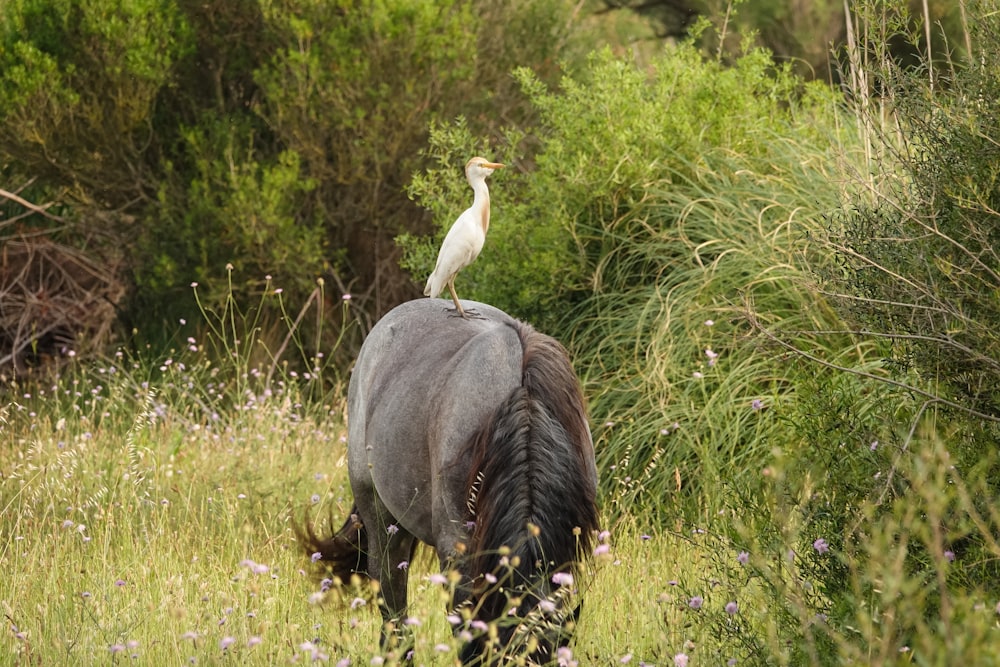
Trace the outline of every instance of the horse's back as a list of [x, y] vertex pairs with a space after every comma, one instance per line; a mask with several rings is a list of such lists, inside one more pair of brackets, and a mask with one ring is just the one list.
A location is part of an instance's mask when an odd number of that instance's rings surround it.
[[349, 454], [352, 485], [357, 493], [369, 486], [396, 520], [421, 540], [432, 544], [460, 518], [454, 514], [465, 502], [459, 495], [466, 471], [456, 464], [471, 436], [521, 381], [522, 348], [515, 321], [504, 312], [486, 304], [463, 302], [463, 308], [477, 310], [481, 319], [465, 319], [449, 315], [440, 300], [422, 299], [402, 304], [385, 315], [369, 333], [354, 368], [349, 389]]

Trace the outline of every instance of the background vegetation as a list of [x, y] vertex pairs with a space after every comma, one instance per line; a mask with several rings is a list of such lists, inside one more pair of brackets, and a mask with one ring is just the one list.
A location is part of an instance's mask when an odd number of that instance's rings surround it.
[[[777, 33], [743, 31], [781, 13], [780, 2], [700, 7], [711, 20], [683, 19], [684, 39], [653, 49], [642, 37], [665, 29], [667, 13], [634, 16], [598, 3], [312, 3], [66, 3], [19, 0], [0, 19], [0, 172], [3, 176], [4, 291], [22, 310], [3, 312], [12, 368], [0, 417], [0, 561], [16, 574], [0, 590], [11, 632], [1, 640], [17, 661], [219, 661], [372, 660], [377, 632], [364, 590], [319, 594], [287, 526], [306, 507], [340, 514], [349, 500], [342, 470], [344, 377], [357, 342], [376, 317], [423, 283], [442, 234], [469, 198], [459, 167], [479, 152], [511, 164], [491, 181], [495, 221], [483, 256], [458, 279], [461, 295], [491, 302], [559, 337], [570, 348], [590, 402], [611, 551], [596, 560], [575, 654], [580, 664], [992, 664], [999, 652], [997, 472], [1000, 262], [997, 257], [1000, 12], [993, 2], [853, 4], [824, 76], [767, 44]], [[453, 664], [454, 648], [426, 555], [415, 568], [418, 663]], [[141, 329], [115, 357], [90, 357], [110, 338], [109, 325], [91, 326], [53, 286], [101, 296], [101, 317]], [[838, 10], [815, 1], [791, 23]], [[24, 373], [56, 356], [57, 377]], [[815, 45], [816, 34], [802, 27], [796, 39]], [[64, 578], [55, 563], [83, 563]]]

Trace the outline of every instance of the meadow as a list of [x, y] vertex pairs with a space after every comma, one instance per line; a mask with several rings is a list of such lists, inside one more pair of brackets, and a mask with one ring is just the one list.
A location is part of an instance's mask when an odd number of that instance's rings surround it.
[[[4, 664], [281, 664], [316, 661], [338, 664], [381, 664], [377, 642], [380, 621], [369, 590], [334, 589], [327, 592], [295, 538], [291, 522], [343, 516], [350, 508], [342, 400], [332, 392], [326, 402], [305, 399], [316, 377], [285, 376], [265, 390], [263, 372], [224, 373], [192, 339], [191, 348], [148, 363], [122, 354], [96, 365], [69, 365], [52, 383], [25, 389], [0, 412], [0, 508], [0, 602], [7, 627], [0, 642]], [[676, 655], [724, 655], [727, 648], [685, 620], [705, 606], [732, 603], [710, 594], [711, 564], [696, 527], [679, 522], [669, 529], [630, 517], [608, 523], [610, 548], [593, 560], [581, 585], [586, 601], [573, 651], [579, 664], [669, 664]], [[455, 665], [457, 647], [446, 617], [447, 589], [428, 580], [437, 566], [431, 552], [422, 550], [411, 566], [412, 621], [417, 665]]]

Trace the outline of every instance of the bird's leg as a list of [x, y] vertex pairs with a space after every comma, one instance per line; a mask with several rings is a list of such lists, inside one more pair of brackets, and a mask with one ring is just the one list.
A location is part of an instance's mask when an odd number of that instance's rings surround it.
[[457, 314], [464, 319], [470, 319], [470, 316], [474, 318], [481, 319], [477, 312], [474, 310], [465, 311], [462, 307], [458, 299], [453, 280], [452, 280], [447, 283], [452, 298], [457, 310]]
[[453, 280], [449, 280], [447, 285], [456, 308], [459, 315], [464, 318], [468, 318], [467, 317], [458, 299], [456, 291], [454, 287]]

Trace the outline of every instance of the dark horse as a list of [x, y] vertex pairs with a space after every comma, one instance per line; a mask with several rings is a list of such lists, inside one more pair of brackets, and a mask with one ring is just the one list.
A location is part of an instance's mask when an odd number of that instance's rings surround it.
[[353, 371], [348, 391], [349, 475], [356, 506], [342, 528], [330, 537], [318, 537], [309, 525], [300, 537], [309, 553], [318, 553], [335, 575], [345, 582], [357, 571], [379, 582], [384, 644], [398, 631], [407, 605], [407, 569], [399, 564], [410, 560], [418, 540], [435, 548], [443, 570], [458, 571], [461, 580], [455, 591], [456, 615], [465, 618], [456, 630], [466, 640], [461, 653], [463, 664], [486, 664], [515, 653], [537, 664], [551, 661], [555, 647], [566, 643], [579, 608], [572, 600], [572, 575], [589, 551], [598, 524], [594, 451], [580, 387], [565, 350], [558, 342], [486, 304], [463, 302], [478, 313], [476, 320], [448, 316], [439, 300], [423, 299], [402, 304], [383, 317], [368, 335]]

